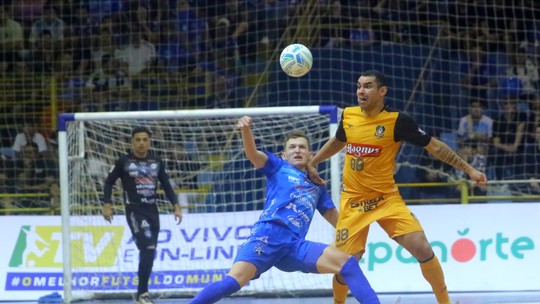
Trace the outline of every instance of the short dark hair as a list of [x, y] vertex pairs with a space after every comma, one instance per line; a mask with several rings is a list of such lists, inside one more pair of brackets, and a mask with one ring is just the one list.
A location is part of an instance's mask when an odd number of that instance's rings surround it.
[[308, 144], [308, 148], [311, 149], [310, 143], [310, 139], [309, 139], [304, 131], [300, 130], [294, 130], [289, 132], [288, 132], [285, 137], [284, 144], [284, 150], [286, 147], [286, 143], [291, 139], [300, 138], [304, 138], [306, 139]]
[[387, 86], [388, 86], [388, 83], [387, 78], [384, 73], [381, 72], [376, 70], [367, 70], [362, 73], [361, 76], [366, 77], [375, 77], [375, 80], [378, 86], [378, 87]]
[[486, 107], [485, 102], [484, 100], [477, 98], [472, 98], [471, 100], [470, 98], [469, 106], [471, 106], [475, 104], [479, 104], [482, 108], [485, 108]]
[[131, 134], [132, 139], [134, 137], [136, 133], [143, 133], [141, 132], [148, 133], [146, 134], [150, 137], [152, 137], [152, 133], [149, 128], [148, 128], [144, 126], [138, 126], [134, 128], [133, 127]]

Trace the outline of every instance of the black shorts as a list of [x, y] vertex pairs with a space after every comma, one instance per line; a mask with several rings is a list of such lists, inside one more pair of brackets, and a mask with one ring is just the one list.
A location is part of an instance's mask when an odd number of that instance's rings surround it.
[[132, 233], [136, 245], [139, 250], [150, 247], [156, 247], [160, 228], [158, 205], [149, 205], [147, 206], [126, 206], [126, 214], [127, 222]]

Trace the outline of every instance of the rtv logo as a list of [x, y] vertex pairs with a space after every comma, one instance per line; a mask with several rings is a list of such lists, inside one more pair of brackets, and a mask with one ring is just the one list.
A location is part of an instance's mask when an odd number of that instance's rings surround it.
[[[24, 225], [20, 229], [17, 241], [13, 250], [9, 263], [9, 267], [25, 268], [26, 267], [35, 268], [52, 267], [62, 267], [62, 235], [60, 226], [46, 226]], [[114, 265], [124, 231], [124, 226], [75, 226], [71, 228], [71, 248], [73, 257], [72, 262], [72, 267], [94, 267], [96, 266], [109, 267]]]

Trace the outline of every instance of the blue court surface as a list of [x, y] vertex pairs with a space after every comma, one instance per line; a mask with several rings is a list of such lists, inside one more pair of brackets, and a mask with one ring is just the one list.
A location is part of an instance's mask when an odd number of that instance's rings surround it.
[[[451, 293], [451, 298], [454, 303], [465, 304], [490, 304], [494, 303], [501, 304], [519, 304], [523, 303], [536, 304], [540, 304], [540, 290], [536, 291], [512, 292], [479, 292], [457, 293]], [[269, 304], [273, 303], [286, 304], [333, 304], [332, 297], [313, 297], [291, 298], [263, 298], [241, 297], [233, 297], [221, 300], [219, 303], [226, 303], [230, 304], [234, 303], [243, 304]], [[381, 304], [436, 304], [435, 297], [431, 294], [380, 294]], [[99, 300], [76, 302], [83, 304], [128, 304], [135, 303], [131, 300], [125, 299], [117, 299], [113, 300]], [[189, 299], [155, 298], [154, 300], [156, 304], [183, 304], [188, 303]], [[353, 298], [349, 298], [347, 302], [349, 304], [359, 303]], [[37, 302], [14, 302], [17, 304], [28, 304]], [[0, 303], [9, 303], [3, 302], [0, 299]]]

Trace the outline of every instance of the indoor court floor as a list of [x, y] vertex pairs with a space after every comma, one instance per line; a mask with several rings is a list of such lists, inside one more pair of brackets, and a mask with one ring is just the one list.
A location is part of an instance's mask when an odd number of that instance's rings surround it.
[[[451, 296], [453, 303], [466, 304], [521, 304], [525, 303], [536, 304], [540, 304], [540, 290], [536, 291], [514, 292], [482, 292], [452, 293]], [[239, 297], [234, 297], [221, 300], [219, 303], [228, 304], [272, 304], [276, 303], [281, 304], [331, 304], [333, 300], [329, 297], [322, 297], [282, 298], [261, 298]], [[426, 294], [380, 294], [381, 304], [435, 304], [433, 294], [424, 293]], [[118, 300], [100, 300], [77, 302], [83, 304], [130, 304], [134, 302], [126, 299]], [[166, 299], [155, 299], [155, 304], [183, 304], [188, 303], [189, 299], [176, 299], [168, 298]], [[348, 304], [358, 303], [355, 299], [349, 297]], [[17, 304], [28, 304], [37, 302], [14, 302]], [[0, 303], [8, 303], [0, 301]]]

